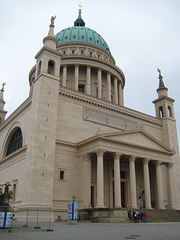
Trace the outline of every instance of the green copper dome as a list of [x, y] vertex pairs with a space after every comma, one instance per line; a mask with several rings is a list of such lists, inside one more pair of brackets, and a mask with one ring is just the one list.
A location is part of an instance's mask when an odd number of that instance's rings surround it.
[[100, 47], [104, 49], [109, 53], [110, 53], [109, 47], [105, 41], [100, 34], [99, 34], [95, 31], [87, 27], [85, 27], [85, 23], [82, 18], [81, 15], [81, 11], [79, 11], [79, 15], [77, 19], [74, 23], [74, 25], [73, 27], [69, 27], [65, 29], [64, 29], [55, 35], [55, 37], [57, 40], [59, 44], [66, 42], [84, 42], [88, 43], [93, 44]]

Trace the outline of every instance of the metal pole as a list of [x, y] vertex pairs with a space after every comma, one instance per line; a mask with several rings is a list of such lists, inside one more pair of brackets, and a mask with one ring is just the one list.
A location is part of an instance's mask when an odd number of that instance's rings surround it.
[[26, 224], [22, 226], [24, 227], [28, 227], [28, 218], [29, 212], [29, 208], [27, 208], [26, 213]]
[[38, 207], [37, 209], [37, 229], [38, 227]]
[[50, 212], [49, 225], [49, 229], [46, 229], [46, 231], [53, 231], [53, 229], [51, 229], [51, 206], [50, 208]]
[[37, 210], [37, 226], [33, 228], [36, 229], [40, 229], [40, 227], [38, 225], [38, 207]]

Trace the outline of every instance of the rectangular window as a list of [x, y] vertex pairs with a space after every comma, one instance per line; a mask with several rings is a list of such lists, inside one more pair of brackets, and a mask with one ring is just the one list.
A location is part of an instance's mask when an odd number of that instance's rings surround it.
[[60, 170], [60, 180], [64, 180], [64, 171], [62, 170]]
[[78, 85], [78, 91], [84, 93], [85, 91], [85, 86], [83, 85]]

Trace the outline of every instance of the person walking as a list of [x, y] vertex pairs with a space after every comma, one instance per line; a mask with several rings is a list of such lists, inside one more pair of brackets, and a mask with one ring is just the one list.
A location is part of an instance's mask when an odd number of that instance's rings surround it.
[[143, 216], [145, 223], [147, 223], [147, 213], [145, 212], [144, 211]]

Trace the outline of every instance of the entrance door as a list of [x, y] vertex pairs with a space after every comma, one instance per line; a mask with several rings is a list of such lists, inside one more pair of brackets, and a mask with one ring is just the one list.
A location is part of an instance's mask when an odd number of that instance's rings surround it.
[[93, 209], [94, 207], [94, 186], [91, 186], [91, 205]]

